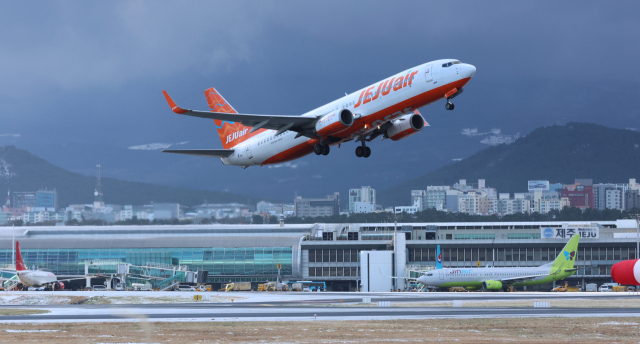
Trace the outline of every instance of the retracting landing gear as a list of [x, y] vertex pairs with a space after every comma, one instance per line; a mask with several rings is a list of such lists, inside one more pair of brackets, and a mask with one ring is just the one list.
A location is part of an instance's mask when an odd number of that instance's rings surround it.
[[371, 154], [371, 149], [365, 145], [365, 140], [363, 136], [361, 140], [362, 144], [362, 145], [357, 147], [355, 153], [357, 157], [363, 157], [368, 158]]
[[330, 149], [329, 145], [320, 143], [314, 146], [314, 153], [317, 155], [328, 155], [330, 151]]
[[448, 110], [453, 110], [454, 108], [454, 104], [451, 102], [447, 101], [447, 103], [445, 105], [445, 109]]

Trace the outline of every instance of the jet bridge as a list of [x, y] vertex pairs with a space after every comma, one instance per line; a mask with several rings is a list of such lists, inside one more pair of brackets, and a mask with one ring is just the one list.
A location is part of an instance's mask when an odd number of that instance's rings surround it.
[[163, 289], [182, 282], [193, 283], [198, 282], [198, 275], [202, 275], [206, 276], [207, 272], [196, 272], [188, 271], [188, 267], [184, 265], [173, 265], [154, 262], [148, 262], [142, 265], [135, 265], [115, 259], [106, 259], [102, 260], [85, 260], [85, 276], [87, 280], [87, 286], [90, 286], [91, 278], [102, 277], [106, 278], [108, 290], [112, 288], [114, 279], [124, 284], [128, 287], [131, 287], [133, 283], [150, 284], [153, 289]]

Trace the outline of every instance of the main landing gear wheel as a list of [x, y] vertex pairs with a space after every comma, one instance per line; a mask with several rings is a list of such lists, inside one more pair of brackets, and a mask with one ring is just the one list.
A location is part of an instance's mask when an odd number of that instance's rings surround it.
[[370, 147], [364, 146], [359, 146], [357, 147], [355, 152], [357, 157], [363, 157], [367, 158], [371, 155], [371, 151]]
[[371, 149], [372, 148], [364, 146], [366, 147], [362, 147], [364, 148], [363, 157], [368, 158], [371, 154]]
[[329, 154], [330, 150], [330, 149], [329, 145], [325, 144], [323, 146], [323, 150], [322, 155], [326, 155], [325, 156]]
[[325, 144], [316, 144], [314, 147], [314, 153], [317, 155], [328, 155], [330, 151], [330, 149], [329, 145]]
[[454, 104], [450, 102], [447, 102], [445, 105], [445, 109], [448, 110], [453, 110], [454, 108]]

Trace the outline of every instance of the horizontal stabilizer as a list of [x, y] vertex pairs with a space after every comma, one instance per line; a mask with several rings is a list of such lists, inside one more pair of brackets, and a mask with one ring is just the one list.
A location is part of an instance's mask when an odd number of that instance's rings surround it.
[[190, 155], [201, 156], [220, 158], [226, 158], [234, 153], [234, 149], [191, 149], [189, 150], [164, 150], [161, 152], [170, 153]]

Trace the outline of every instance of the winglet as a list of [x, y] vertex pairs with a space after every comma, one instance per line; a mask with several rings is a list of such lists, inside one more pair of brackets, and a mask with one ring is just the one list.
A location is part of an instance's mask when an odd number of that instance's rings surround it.
[[177, 106], [176, 104], [171, 98], [165, 90], [163, 90], [163, 93], [165, 97], [173, 112], [177, 113], [178, 114], [183, 114], [189, 111], [190, 110], [183, 109]]

